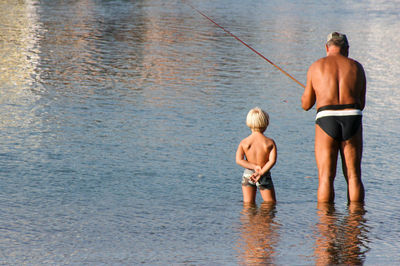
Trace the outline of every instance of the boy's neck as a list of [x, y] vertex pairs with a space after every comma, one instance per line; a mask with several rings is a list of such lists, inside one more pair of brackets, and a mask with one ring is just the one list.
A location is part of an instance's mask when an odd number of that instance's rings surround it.
[[263, 136], [263, 133], [259, 131], [253, 130], [252, 129], [252, 134], [262, 134]]

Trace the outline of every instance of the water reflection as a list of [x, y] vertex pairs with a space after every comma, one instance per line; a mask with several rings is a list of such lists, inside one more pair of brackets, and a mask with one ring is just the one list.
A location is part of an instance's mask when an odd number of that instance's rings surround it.
[[27, 0], [15, 3], [15, 1], [7, 1], [0, 3], [0, 28], [1, 51], [0, 64], [0, 80], [2, 87], [11, 88], [12, 92], [8, 96], [12, 97], [11, 94], [20, 94], [20, 87], [31, 86], [35, 80], [35, 72], [39, 58], [38, 53], [39, 46], [38, 39], [42, 31], [40, 23], [38, 22], [37, 9], [34, 1]]
[[347, 209], [347, 214], [343, 216], [338, 212], [336, 210], [334, 204], [322, 203], [318, 203], [317, 207], [318, 209], [317, 213], [319, 218], [319, 222], [316, 226], [317, 232], [315, 237], [316, 241], [314, 252], [316, 265], [329, 265], [333, 264], [358, 265], [362, 264], [365, 260], [365, 256], [369, 249], [368, 244], [368, 228], [364, 216], [366, 212], [363, 205], [358, 203], [351, 203]]
[[274, 264], [274, 259], [276, 256], [276, 250], [279, 240], [279, 231], [280, 225], [274, 221], [276, 210], [276, 204], [264, 202], [258, 207], [254, 204], [244, 204], [244, 205], [241, 217], [240, 239], [237, 246], [240, 264], [249, 265], [257, 265]]
[[[41, 121], [36, 118], [34, 113], [37, 108], [35, 104], [40, 99], [40, 95], [34, 93], [36, 82], [40, 80], [38, 73], [40, 42], [40, 37], [44, 31], [38, 15], [36, 1], [30, 0], [24, 1], [0, 1], [0, 82], [1, 86], [0, 109], [0, 132], [2, 146], [1, 151], [6, 157], [6, 161], [0, 169], [6, 173], [11, 169], [15, 170], [16, 158], [9, 159], [11, 154], [17, 154], [15, 147], [20, 148], [28, 137], [36, 138], [31, 134], [33, 126], [40, 126]], [[35, 148], [37, 142], [35, 139], [30, 147]], [[29, 158], [32, 158], [32, 154], [29, 154]]]

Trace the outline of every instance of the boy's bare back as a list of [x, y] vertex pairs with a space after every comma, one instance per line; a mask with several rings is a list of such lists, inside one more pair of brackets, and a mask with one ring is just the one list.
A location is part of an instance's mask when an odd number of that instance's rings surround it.
[[259, 132], [253, 132], [251, 135], [241, 141], [240, 145], [245, 155], [248, 162], [262, 167], [270, 160], [270, 155], [272, 150], [275, 149], [275, 145], [274, 141], [266, 136]]

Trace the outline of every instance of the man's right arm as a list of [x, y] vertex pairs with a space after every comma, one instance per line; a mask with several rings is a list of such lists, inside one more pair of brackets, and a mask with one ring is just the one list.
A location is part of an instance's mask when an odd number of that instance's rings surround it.
[[312, 108], [316, 101], [316, 97], [314, 89], [312, 85], [312, 70], [313, 64], [309, 69], [307, 73], [307, 81], [305, 89], [301, 99], [302, 104], [302, 108], [307, 111]]
[[361, 94], [360, 96], [361, 110], [363, 110], [365, 106], [366, 98], [366, 81], [365, 72], [361, 64], [358, 63], [359, 67], [359, 73], [360, 77], [359, 79], [361, 83]]

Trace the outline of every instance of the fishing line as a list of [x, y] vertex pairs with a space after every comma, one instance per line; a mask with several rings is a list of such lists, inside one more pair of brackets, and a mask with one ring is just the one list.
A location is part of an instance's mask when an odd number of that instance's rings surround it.
[[300, 82], [284, 70], [280, 67], [267, 58], [259, 52], [246, 43], [226, 29], [217, 23], [212, 19], [202, 12], [190, 4], [185, 1], [186, 5], [187, 4], [194, 10], [204, 17], [223, 30], [228, 34], [247, 47], [262, 58], [275, 67], [298, 84], [304, 88], [306, 87]]

